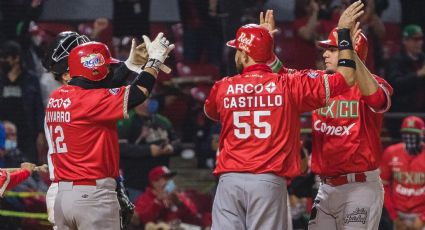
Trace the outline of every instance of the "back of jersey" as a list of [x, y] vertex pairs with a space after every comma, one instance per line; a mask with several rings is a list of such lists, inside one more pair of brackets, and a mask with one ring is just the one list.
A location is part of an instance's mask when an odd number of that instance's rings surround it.
[[244, 73], [230, 78], [226, 78], [215, 84], [205, 105], [205, 112], [210, 118], [221, 121], [222, 129], [220, 134], [219, 153], [217, 160], [216, 175], [228, 172], [273, 173], [282, 176], [292, 176], [299, 173], [299, 154], [289, 154], [294, 152], [299, 153], [299, 110], [292, 105], [289, 91], [285, 80], [283, 76], [260, 70]]

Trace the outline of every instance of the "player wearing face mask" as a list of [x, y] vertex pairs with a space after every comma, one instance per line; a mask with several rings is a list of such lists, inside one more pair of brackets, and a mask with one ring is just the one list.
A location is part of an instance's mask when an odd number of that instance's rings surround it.
[[384, 204], [390, 216], [394, 223], [396, 230], [406, 229], [406, 227], [419, 230], [425, 228], [425, 158], [424, 137], [425, 127], [424, 122], [421, 118], [414, 116], [404, 118], [401, 129], [402, 137], [402, 142], [388, 147], [384, 152], [381, 167], [381, 177], [384, 183], [385, 195]]

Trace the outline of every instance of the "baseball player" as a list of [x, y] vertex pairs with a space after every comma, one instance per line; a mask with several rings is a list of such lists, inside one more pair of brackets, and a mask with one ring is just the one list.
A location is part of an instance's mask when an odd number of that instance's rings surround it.
[[49, 98], [46, 113], [45, 130], [49, 146], [49, 154], [53, 168], [53, 175], [58, 184], [58, 192], [54, 206], [54, 220], [59, 229], [120, 229], [119, 206], [117, 198], [115, 178], [119, 175], [119, 158], [118, 142], [115, 124], [117, 120], [126, 116], [128, 110], [144, 101], [152, 89], [160, 67], [173, 47], [161, 32], [152, 43], [146, 36], [144, 39], [149, 56], [145, 69], [137, 78], [133, 84], [112, 89], [105, 89], [102, 81], [106, 78], [109, 71], [109, 65], [118, 61], [110, 57], [110, 53], [107, 47], [103, 43], [91, 42], [85, 43], [74, 48], [69, 55], [68, 59], [69, 73], [71, 79], [68, 84], [61, 87], [53, 92]]
[[211, 120], [220, 121], [222, 127], [220, 135], [217, 163], [214, 174], [220, 177], [213, 206], [213, 218], [212, 229], [287, 229], [287, 201], [286, 178], [297, 176], [300, 172], [300, 126], [299, 121], [300, 113], [325, 106], [330, 98], [347, 91], [354, 83], [354, 71], [356, 67], [350, 34], [350, 29], [354, 28], [355, 21], [362, 13], [362, 3], [355, 3], [340, 20], [338, 33], [343, 45], [339, 47], [340, 51], [338, 59], [340, 63], [335, 73], [329, 74], [322, 72], [305, 72], [274, 74], [265, 63], [273, 57], [273, 39], [267, 29], [259, 25], [249, 24], [238, 29], [236, 39], [228, 42], [228, 46], [236, 48], [235, 61], [240, 74], [230, 77], [226, 77], [214, 84], [204, 106], [205, 113]]
[[381, 164], [381, 177], [384, 183], [385, 195], [384, 204], [390, 216], [394, 223], [396, 230], [423, 230], [425, 226], [425, 154], [424, 139], [425, 126], [424, 122], [421, 118], [414, 116], [409, 116], [404, 119], [401, 126], [402, 142], [388, 147], [384, 152]]
[[[355, 60], [357, 69], [355, 73], [357, 84], [348, 91], [330, 99], [328, 106], [314, 111], [312, 117], [312, 135], [313, 139], [312, 154], [312, 170], [321, 177], [322, 181], [313, 207], [309, 224], [309, 229], [377, 229], [382, 211], [383, 199], [383, 189], [378, 170], [380, 158], [380, 131], [384, 112], [388, 110], [391, 104], [390, 97], [392, 90], [391, 86], [380, 77], [370, 74], [364, 64], [367, 54], [367, 39], [358, 29], [359, 23], [354, 30], [356, 56]], [[336, 27], [329, 35], [328, 40], [319, 42], [318, 45], [326, 49], [323, 55], [326, 66], [325, 73], [334, 73], [339, 64], [337, 60], [339, 45]], [[260, 17], [261, 24], [265, 23], [270, 32], [274, 30], [274, 23], [273, 18], [268, 11], [265, 20]], [[282, 72], [306, 72], [283, 68], [279, 60], [275, 59], [271, 64]], [[346, 10], [341, 17], [347, 12]], [[356, 2], [352, 4], [360, 4]]]
[[[45, 68], [54, 75], [55, 80], [59, 81], [63, 85], [67, 85], [69, 80], [70, 80], [68, 64], [68, 56], [73, 48], [80, 44], [86, 43], [91, 41], [85, 36], [72, 31], [65, 31], [58, 34], [53, 42], [50, 44], [42, 63]], [[133, 39], [129, 57], [125, 62], [118, 63], [114, 70], [107, 78], [104, 85], [109, 88], [116, 87], [123, 85], [130, 71], [140, 73], [143, 65], [147, 62], [147, 55], [145, 55], [145, 45], [143, 44], [136, 47], [134, 39]], [[131, 217], [134, 209], [134, 205], [129, 200], [125, 192], [125, 188], [122, 180], [117, 180], [117, 194], [120, 202], [121, 208], [122, 228], [124, 228], [126, 223], [131, 220]], [[57, 193], [58, 186], [57, 181], [54, 180], [53, 164], [49, 154], [48, 159], [50, 175], [52, 182], [46, 194], [46, 203], [48, 214], [48, 219], [54, 226], [54, 203]]]
[[25, 163], [21, 163], [21, 169], [16, 170], [11, 172], [7, 171], [7, 169], [0, 169], [0, 197], [3, 197], [4, 191], [12, 189], [22, 182], [26, 180], [32, 173], [35, 167], [36, 167], [35, 164], [24, 162]]

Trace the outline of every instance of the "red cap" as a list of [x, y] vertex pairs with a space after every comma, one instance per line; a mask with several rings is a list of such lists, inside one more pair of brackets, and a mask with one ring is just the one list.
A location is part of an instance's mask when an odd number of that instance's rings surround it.
[[401, 128], [401, 132], [408, 132], [419, 133], [423, 133], [425, 129], [425, 125], [423, 120], [419, 117], [415, 116], [410, 116], [408, 117], [407, 117], [403, 120]]
[[119, 63], [119, 60], [112, 58], [110, 52], [108, 48], [105, 44], [98, 42], [90, 42], [79, 45], [72, 49], [68, 58], [69, 73], [71, 77], [83, 77], [88, 79], [92, 81], [99, 81], [103, 79], [107, 76], [109, 64], [114, 63]]
[[226, 44], [227, 46], [235, 48], [241, 51], [245, 51], [255, 62], [266, 62], [270, 60], [273, 56], [273, 50], [274, 46], [273, 39], [267, 29], [259, 25], [255, 24], [247, 24], [238, 29], [236, 35], [236, 39], [228, 41]]
[[[368, 50], [368, 42], [366, 36], [362, 33], [360, 33], [360, 35], [356, 44], [355, 50], [357, 53], [359, 57], [363, 62], [366, 61]], [[327, 40], [319, 41], [318, 40], [317, 45], [325, 49], [331, 47], [337, 47], [337, 27], [335, 27], [329, 34], [328, 38]]]
[[175, 176], [176, 174], [175, 172], [171, 172], [166, 166], [159, 166], [152, 168], [149, 172], [148, 178], [150, 183], [151, 183], [158, 180], [159, 178], [163, 177], [167, 177], [169, 178]]

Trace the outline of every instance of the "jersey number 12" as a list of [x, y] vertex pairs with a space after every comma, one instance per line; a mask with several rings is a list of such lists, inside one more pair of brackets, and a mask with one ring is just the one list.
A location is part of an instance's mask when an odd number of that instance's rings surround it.
[[[65, 139], [64, 134], [62, 127], [58, 125], [53, 128], [52, 126], [49, 126], [49, 130], [51, 137], [51, 142], [53, 151], [50, 153], [64, 153], [68, 152], [67, 146], [63, 139]], [[56, 138], [53, 140], [53, 134], [55, 134]]]

